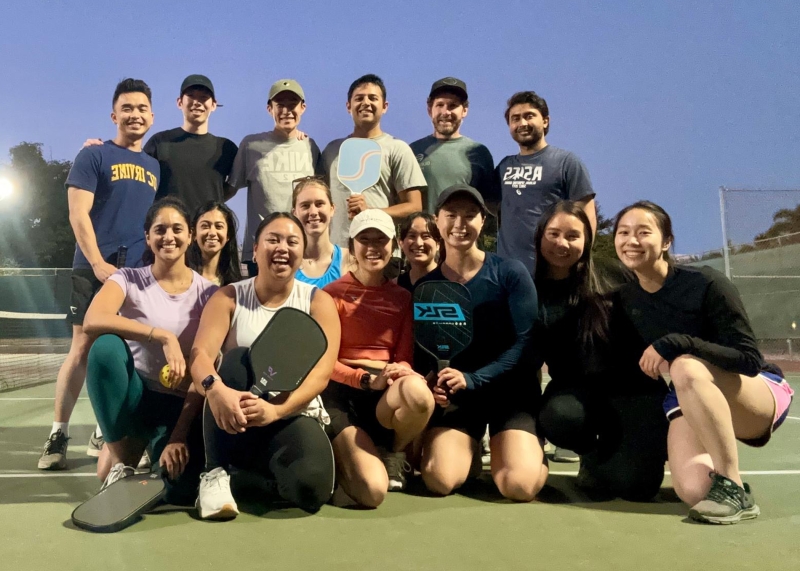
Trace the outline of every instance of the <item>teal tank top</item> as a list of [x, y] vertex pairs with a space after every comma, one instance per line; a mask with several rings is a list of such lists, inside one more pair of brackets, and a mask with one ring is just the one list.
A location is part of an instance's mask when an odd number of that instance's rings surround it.
[[340, 278], [341, 276], [341, 268], [342, 252], [340, 246], [334, 245], [332, 260], [327, 270], [322, 276], [313, 278], [306, 276], [301, 269], [297, 270], [295, 278], [299, 281], [313, 285], [321, 289], [326, 285]]

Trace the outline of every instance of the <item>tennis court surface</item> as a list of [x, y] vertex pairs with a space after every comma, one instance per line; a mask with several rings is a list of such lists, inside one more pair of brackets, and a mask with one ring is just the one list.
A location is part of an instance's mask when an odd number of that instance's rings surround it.
[[[207, 569], [242, 568], [339, 570], [376, 569], [570, 569], [658, 570], [663, 569], [799, 569], [800, 549], [796, 546], [800, 530], [800, 413], [794, 410], [766, 449], [756, 450], [741, 446], [741, 464], [763, 513], [758, 519], [733, 526], [706, 526], [688, 522], [685, 508], [672, 493], [668, 476], [656, 502], [592, 501], [574, 485], [575, 465], [551, 463], [551, 477], [539, 500], [528, 504], [513, 504], [502, 499], [486, 477], [447, 499], [428, 497], [416, 483], [407, 494], [391, 494], [378, 510], [359, 510], [327, 505], [315, 516], [280, 504], [240, 503], [243, 512], [235, 521], [218, 523], [197, 521], [194, 511], [164, 506], [124, 531], [104, 536], [75, 529], [69, 521], [73, 508], [96, 492], [100, 483], [94, 476], [95, 461], [85, 455], [85, 447], [95, 422], [86, 394], [79, 401], [71, 424], [70, 471], [56, 473], [40, 472], [34, 468], [51, 423], [54, 385], [50, 384], [0, 393], [0, 529], [4, 530], [0, 553], [3, 568], [11, 570]], [[796, 392], [800, 389], [800, 376], [789, 377]]]

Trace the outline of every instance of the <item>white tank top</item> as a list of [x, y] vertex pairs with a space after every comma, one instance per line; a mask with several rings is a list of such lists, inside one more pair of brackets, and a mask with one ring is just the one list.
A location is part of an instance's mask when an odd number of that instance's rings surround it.
[[[229, 332], [223, 344], [223, 354], [237, 347], [249, 347], [266, 326], [278, 310], [288, 306], [310, 314], [312, 298], [317, 288], [311, 285], [295, 279], [292, 291], [284, 303], [277, 307], [266, 307], [259, 302], [255, 290], [254, 283], [255, 277], [230, 284], [234, 287], [236, 304]], [[318, 419], [322, 424], [328, 424], [330, 420], [318, 395], [302, 410], [297, 413]], [[271, 392], [268, 398], [272, 398], [281, 393]]]

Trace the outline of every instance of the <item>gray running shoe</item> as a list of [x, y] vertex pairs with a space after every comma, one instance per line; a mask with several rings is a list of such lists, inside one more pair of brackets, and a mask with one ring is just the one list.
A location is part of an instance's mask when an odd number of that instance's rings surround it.
[[95, 431], [93, 431], [90, 437], [86, 452], [87, 456], [98, 458], [104, 445], [104, 440], [103, 436], [97, 436]]
[[66, 455], [69, 438], [65, 435], [61, 429], [59, 429], [51, 435], [45, 443], [43, 452], [38, 462], [38, 468], [42, 470], [61, 470], [67, 468]]
[[121, 463], [116, 463], [111, 469], [100, 489], [100, 492], [117, 481], [136, 474], [134, 468], [130, 466], [126, 466]]
[[563, 448], [559, 447], [555, 447], [552, 455], [552, 459], [554, 462], [565, 463], [576, 463], [580, 461], [579, 455], [573, 451]]
[[715, 472], [711, 472], [712, 485], [705, 499], [700, 502], [690, 509], [689, 516], [692, 520], [705, 523], [720, 524], [734, 524], [744, 519], [755, 519], [760, 513], [760, 509], [755, 503], [749, 486], [746, 482], [742, 488], [731, 480]]
[[389, 482], [388, 491], [392, 492], [397, 491], [403, 491], [406, 487], [407, 482], [405, 474], [411, 472], [411, 466], [406, 460], [405, 452], [399, 452], [383, 452], [381, 456], [389, 478]]

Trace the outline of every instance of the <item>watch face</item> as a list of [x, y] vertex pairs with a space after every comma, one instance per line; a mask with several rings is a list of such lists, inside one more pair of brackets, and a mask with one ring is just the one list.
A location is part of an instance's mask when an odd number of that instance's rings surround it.
[[216, 379], [213, 375], [209, 375], [201, 382], [202, 388], [206, 389], [210, 388], [213, 383], [214, 383]]

